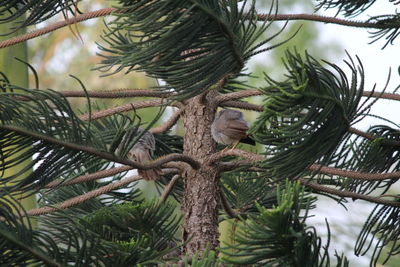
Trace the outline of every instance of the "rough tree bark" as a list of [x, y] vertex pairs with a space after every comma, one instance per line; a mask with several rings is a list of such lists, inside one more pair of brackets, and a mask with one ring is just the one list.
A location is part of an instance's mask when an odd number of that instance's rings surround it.
[[184, 154], [191, 156], [201, 164], [201, 168], [197, 170], [188, 167], [182, 175], [185, 183], [184, 194], [184, 198], [182, 208], [184, 214], [183, 233], [183, 240], [187, 243], [185, 247], [185, 253], [192, 255], [197, 252], [201, 254], [206, 248], [213, 250], [218, 246], [218, 211], [217, 209], [219, 197], [218, 190], [218, 173], [216, 167], [204, 164], [208, 160], [209, 156], [216, 152], [216, 146], [211, 135], [210, 127], [215, 115], [216, 107], [214, 99], [216, 94], [216, 90], [212, 90], [207, 93], [195, 97], [186, 101], [184, 111], [182, 115], [185, 131], [184, 138]]

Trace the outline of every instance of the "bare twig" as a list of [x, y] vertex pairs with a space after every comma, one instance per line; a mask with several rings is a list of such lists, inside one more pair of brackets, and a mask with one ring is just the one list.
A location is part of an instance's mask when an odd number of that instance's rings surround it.
[[167, 186], [165, 186], [164, 190], [161, 196], [160, 197], [160, 202], [164, 202], [167, 198], [171, 192], [176, 182], [181, 176], [179, 175], [174, 175], [170, 181]]
[[116, 89], [112, 90], [97, 90], [77, 91], [59, 91], [57, 92], [66, 97], [81, 97], [102, 98], [119, 98], [140, 97], [157, 97], [164, 98], [168, 97], [172, 95], [172, 93], [163, 91], [159, 91], [152, 89]]
[[263, 93], [261, 92], [257, 89], [246, 89], [248, 90], [243, 90], [236, 92], [231, 93], [223, 94], [218, 95], [215, 100], [217, 104], [221, 103], [222, 102], [230, 100], [234, 100], [246, 97], [262, 95]]
[[57, 22], [41, 29], [19, 36], [0, 42], [0, 48], [3, 48], [14, 45], [45, 34], [75, 23], [83, 21], [90, 19], [104, 16], [109, 15], [116, 10], [113, 8], [106, 8], [95, 11], [89, 12], [75, 16], [69, 19], [63, 21]]
[[80, 176], [68, 181], [61, 181], [59, 180], [53, 181], [45, 185], [43, 188], [54, 188], [60, 186], [67, 186], [75, 184], [80, 183], [91, 181], [107, 177], [112, 176], [119, 173], [131, 170], [134, 168], [130, 166], [122, 166], [120, 167], [119, 167], [108, 169], [85, 175]]
[[372, 135], [374, 134], [367, 133], [352, 127], [349, 127], [349, 132], [353, 133], [357, 135], [365, 138], [369, 140], [371, 140], [380, 139], [380, 143], [383, 145], [394, 146], [400, 146], [400, 141], [391, 140], [383, 137], [377, 136]]
[[221, 189], [219, 192], [220, 197], [221, 205], [227, 214], [230, 218], [239, 218], [237, 214], [235, 212], [230, 206], [227, 200], [225, 195]]
[[400, 94], [389, 93], [385, 93], [369, 91], [364, 91], [363, 94], [363, 96], [370, 97], [385, 99], [392, 100], [400, 101]]
[[180, 117], [181, 113], [182, 113], [182, 109], [178, 109], [180, 110], [175, 111], [173, 115], [163, 124], [161, 125], [150, 129], [149, 131], [153, 133], [160, 133], [165, 132], [172, 128], [176, 123]]
[[[218, 95], [216, 99], [217, 103], [225, 105], [228, 103], [234, 103], [229, 100], [234, 100], [246, 97], [263, 95], [265, 94], [261, 91], [257, 89], [246, 89], [248, 90], [243, 90], [236, 92], [225, 94]], [[362, 96], [367, 97], [371, 97], [383, 99], [393, 100], [400, 101], [400, 94], [389, 93], [385, 93], [372, 91], [363, 91]], [[262, 110], [262, 106], [258, 106], [257, 111], [261, 108]]]
[[235, 160], [237, 161], [223, 162], [219, 162], [217, 168], [218, 166], [218, 171], [221, 172], [231, 171], [239, 168], [243, 168], [244, 166], [248, 166], [245, 170], [245, 171], [249, 171], [256, 172], [263, 171], [263, 169], [258, 167], [250, 166], [254, 164], [254, 161], [248, 160]]
[[266, 159], [264, 158], [266, 157], [257, 154], [242, 150], [238, 149], [229, 149], [227, 150], [222, 150], [211, 155], [208, 160], [206, 164], [213, 164], [220, 160], [222, 158], [228, 156], [235, 156], [245, 158], [254, 161], [258, 161]]
[[258, 20], [264, 21], [265, 20], [283, 21], [304, 20], [334, 24], [353, 27], [364, 28], [386, 29], [390, 27], [382, 23], [355, 21], [341, 19], [334, 17], [330, 17], [312, 14], [275, 14], [277, 15], [269, 14], [258, 14]]
[[241, 101], [234, 101], [230, 100], [220, 103], [219, 105], [223, 107], [232, 107], [247, 110], [262, 112], [264, 110], [263, 106], [249, 103]]
[[314, 182], [310, 182], [309, 180], [301, 179], [299, 179], [300, 183], [307, 187], [308, 187], [318, 192], [322, 192], [346, 198], [360, 199], [379, 204], [392, 206], [396, 207], [400, 207], [400, 202], [398, 201], [391, 201], [382, 199], [382, 198], [365, 195], [356, 193], [349, 191], [344, 190], [340, 190], [325, 186], [319, 184]]
[[147, 100], [131, 103], [126, 104], [119, 106], [103, 110], [95, 112], [93, 112], [90, 117], [89, 114], [83, 114], [78, 117], [82, 120], [90, 120], [88, 119], [94, 120], [113, 115], [118, 113], [125, 112], [135, 109], [139, 109], [143, 108], [159, 106], [163, 104], [167, 101], [163, 101], [159, 99], [155, 99], [157, 100]]
[[346, 177], [359, 180], [372, 180], [370, 181], [378, 180], [395, 179], [399, 179], [400, 177], [400, 172], [384, 173], [367, 173], [354, 171], [350, 171], [336, 168], [328, 167], [316, 164], [314, 164], [309, 167], [309, 170], [313, 171], [317, 171], [324, 174], [336, 175], [339, 176]]

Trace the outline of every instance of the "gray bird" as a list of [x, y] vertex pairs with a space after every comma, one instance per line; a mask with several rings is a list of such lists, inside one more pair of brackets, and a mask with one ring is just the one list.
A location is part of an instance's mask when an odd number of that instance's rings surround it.
[[247, 131], [249, 130], [248, 123], [243, 118], [243, 113], [237, 110], [225, 109], [218, 112], [211, 126], [211, 132], [214, 140], [218, 143], [226, 145], [233, 145], [233, 149], [239, 142], [246, 143], [251, 145], [255, 145], [255, 142], [248, 136]]
[[[123, 138], [121, 145], [126, 144], [128, 138], [134, 138], [131, 136], [134, 132], [135, 136], [142, 135], [141, 137], [133, 146], [128, 152], [127, 155], [130, 160], [135, 160], [139, 163], [146, 163], [153, 160], [153, 155], [155, 148], [155, 139], [152, 133], [147, 131], [143, 132], [144, 131], [141, 127], [127, 132]], [[157, 168], [145, 170], [138, 170], [138, 174], [146, 180], [156, 180], [161, 174], [161, 169]]]

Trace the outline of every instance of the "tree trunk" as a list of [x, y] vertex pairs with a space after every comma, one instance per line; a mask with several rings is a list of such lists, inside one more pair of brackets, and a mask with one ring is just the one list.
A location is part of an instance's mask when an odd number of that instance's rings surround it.
[[218, 174], [217, 169], [213, 166], [209, 166], [203, 163], [207, 161], [208, 157], [216, 151], [216, 147], [211, 135], [210, 126], [214, 118], [216, 107], [212, 100], [212, 96], [216, 93], [212, 89], [208, 95], [204, 94], [195, 97], [187, 101], [184, 112], [182, 115], [185, 130], [184, 139], [184, 154], [188, 155], [200, 162], [201, 168], [197, 170], [189, 168], [183, 173], [183, 178], [185, 183], [184, 192], [184, 198], [182, 208], [184, 214], [183, 233], [184, 242], [187, 242], [184, 252], [191, 256], [197, 252], [200, 256], [206, 248], [213, 250], [218, 246], [218, 208], [217, 210], [219, 196], [218, 193]]

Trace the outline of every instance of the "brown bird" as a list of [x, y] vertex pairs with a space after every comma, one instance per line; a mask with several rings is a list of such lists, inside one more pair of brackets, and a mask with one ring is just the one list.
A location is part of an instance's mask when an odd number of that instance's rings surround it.
[[[136, 135], [142, 135], [141, 137], [133, 146], [129, 151], [127, 155], [130, 160], [135, 160], [139, 163], [146, 163], [153, 160], [153, 155], [155, 148], [155, 139], [152, 133], [147, 131], [143, 132], [144, 131], [141, 127], [137, 129], [133, 129]], [[162, 173], [160, 168], [152, 168], [154, 169], [142, 170], [138, 169], [138, 174], [148, 181], [151, 180], [156, 180]], [[121, 144], [125, 144], [124, 139], [130, 136], [129, 132], [125, 134], [125, 135]]]
[[250, 138], [247, 133], [249, 129], [248, 124], [243, 118], [243, 113], [237, 110], [225, 109], [218, 112], [211, 126], [211, 132], [214, 140], [218, 143], [226, 145], [233, 145], [233, 149], [239, 142], [246, 143], [251, 145], [255, 145], [255, 141]]

